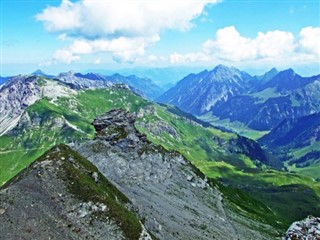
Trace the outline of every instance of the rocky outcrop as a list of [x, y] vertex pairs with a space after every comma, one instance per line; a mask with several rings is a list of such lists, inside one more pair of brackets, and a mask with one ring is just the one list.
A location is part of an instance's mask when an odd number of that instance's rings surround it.
[[301, 221], [294, 222], [289, 228], [286, 233], [285, 239], [288, 240], [316, 240], [320, 239], [320, 218], [318, 217], [317, 217], [310, 216], [305, 219]]
[[[203, 176], [196, 174], [193, 167], [179, 154], [174, 152], [168, 152], [161, 147], [150, 143], [145, 136], [139, 133], [135, 128], [136, 115], [122, 110], [113, 110], [94, 120], [94, 126], [97, 132], [95, 140], [84, 143], [74, 145], [73, 148], [97, 166], [100, 172], [114, 184], [132, 201], [133, 207], [142, 219], [147, 230], [159, 239], [268, 239], [269, 237], [251, 229], [256, 229], [255, 223], [238, 215], [232, 214], [227, 215], [223, 208], [221, 193], [216, 189], [211, 187]], [[271, 229], [265, 225], [262, 227]]]
[[36, 101], [46, 97], [53, 101], [59, 97], [72, 95], [77, 93], [68, 87], [51, 80], [36, 76], [18, 76], [13, 78], [9, 81], [4, 84], [0, 89], [0, 135], [4, 134], [16, 126], [21, 116], [24, 112], [27, 107], [35, 103]]
[[80, 76], [75, 73], [76, 72], [70, 71], [66, 73], [61, 73], [57, 76], [57, 80], [58, 80], [68, 85], [72, 88], [77, 90], [81, 89], [94, 88], [98, 88], [109, 87], [113, 85], [111, 82], [104, 79], [93, 79], [85, 78], [85, 76], [80, 75]]

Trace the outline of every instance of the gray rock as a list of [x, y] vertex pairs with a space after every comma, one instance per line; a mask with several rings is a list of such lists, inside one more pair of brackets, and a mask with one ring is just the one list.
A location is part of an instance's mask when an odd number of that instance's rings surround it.
[[299, 221], [293, 223], [289, 228], [286, 233], [285, 239], [288, 240], [319, 240], [320, 238], [320, 218], [318, 217], [308, 216], [306, 219]]
[[[256, 222], [250, 221], [238, 215], [224, 210], [221, 194], [217, 189], [209, 187], [207, 180], [195, 174], [192, 168], [182, 156], [174, 152], [168, 152], [161, 147], [148, 142], [146, 137], [138, 132], [134, 127], [136, 115], [122, 110], [113, 110], [94, 120], [93, 124], [97, 132], [95, 140], [80, 144], [75, 144], [73, 148], [93, 163], [106, 178], [113, 183], [132, 201], [133, 207], [142, 219], [147, 230], [160, 239], [270, 239], [269, 235], [265, 236], [255, 229], [272, 229], [266, 225], [257, 226]], [[135, 148], [129, 147], [133, 140], [136, 144]]]

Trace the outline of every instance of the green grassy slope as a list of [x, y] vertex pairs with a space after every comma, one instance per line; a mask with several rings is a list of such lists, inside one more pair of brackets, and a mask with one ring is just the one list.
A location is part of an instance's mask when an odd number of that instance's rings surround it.
[[[217, 180], [227, 186], [236, 188], [239, 192], [237, 196], [235, 191], [230, 192], [227, 188], [221, 187], [222, 191], [228, 195], [232, 203], [234, 197], [239, 206], [246, 206], [242, 208], [247, 214], [251, 215], [256, 219], [262, 219], [272, 225], [285, 229], [292, 221], [303, 218], [309, 214], [320, 215], [320, 182], [314, 182], [312, 178], [293, 173], [285, 172], [272, 169], [258, 161], [238, 153], [231, 153], [227, 151], [229, 142], [237, 138], [236, 134], [223, 132], [217, 129], [211, 128], [204, 128], [200, 126], [187, 123], [183, 118], [173, 114], [168, 111], [163, 107], [155, 106], [156, 114], [144, 117], [139, 120], [137, 127], [140, 131], [145, 133], [151, 141], [161, 145], [168, 150], [175, 150], [179, 152], [183, 155], [202, 172], [208, 177]], [[149, 127], [140, 122], [148, 122], [153, 126], [160, 122], [164, 122], [178, 133], [176, 137], [166, 133], [154, 135]], [[246, 204], [249, 198], [253, 203], [249, 210]], [[288, 207], [290, 207], [290, 213], [288, 213]], [[261, 205], [266, 207], [261, 209]]]
[[65, 143], [93, 138], [94, 134], [94, 129], [91, 123], [95, 117], [113, 108], [124, 108], [131, 111], [137, 111], [139, 107], [146, 105], [146, 101], [125, 89], [117, 88], [103, 89], [82, 91], [78, 94], [69, 98], [65, 97], [58, 99], [54, 104], [45, 98], [37, 102], [28, 108], [26, 112], [29, 118], [27, 125], [23, 124], [18, 125], [9, 135], [4, 135], [0, 137], [0, 157], [1, 161], [0, 168], [0, 185], [3, 184], [40, 156], [47, 150], [53, 146], [60, 143]]
[[[243, 151], [251, 143], [239, 141], [239, 136], [233, 133], [224, 132], [218, 129], [210, 127], [206, 128], [187, 119], [187, 115], [182, 114], [169, 107], [148, 102], [125, 89], [117, 88], [81, 91], [76, 95], [68, 98], [64, 97], [59, 99], [54, 103], [47, 99], [43, 99], [28, 108], [27, 112], [30, 119], [26, 126], [22, 124], [18, 125], [10, 134], [0, 137], [0, 153], [1, 165], [0, 184], [3, 184], [54, 145], [61, 143], [84, 140], [93, 137], [94, 131], [91, 123], [95, 117], [113, 108], [123, 108], [133, 112], [142, 109], [146, 113], [141, 115], [136, 124], [137, 129], [146, 135], [150, 141], [162, 145], [165, 149], [178, 151], [184, 156], [206, 176], [216, 182], [230, 204], [238, 211], [259, 221], [263, 221], [280, 228], [284, 229], [293, 221], [304, 217], [308, 214], [320, 215], [320, 182], [314, 182], [311, 178], [292, 173], [273, 170], [259, 160], [251, 157]], [[290, 214], [286, 213], [290, 207]], [[157, 125], [159, 130], [154, 130]], [[247, 206], [249, 201], [252, 206]], [[230, 187], [237, 189], [232, 191]]]

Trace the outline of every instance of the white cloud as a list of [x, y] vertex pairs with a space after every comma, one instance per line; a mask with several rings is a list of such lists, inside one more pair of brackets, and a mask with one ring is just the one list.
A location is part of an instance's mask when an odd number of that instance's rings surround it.
[[54, 60], [60, 61], [60, 62], [69, 64], [75, 61], [80, 59], [80, 57], [75, 55], [71, 52], [67, 50], [61, 49], [60, 49], [56, 51], [54, 55]]
[[306, 27], [302, 29], [299, 34], [300, 38], [300, 40], [299, 42], [302, 49], [307, 52], [314, 55], [318, 58], [320, 58], [320, 27]]
[[159, 40], [159, 35], [163, 30], [170, 29], [185, 31], [192, 27], [192, 20], [200, 16], [204, 11], [205, 6], [211, 4], [219, 2], [221, 0], [209, 0], [205, 1], [197, 0], [175, 0], [147, 1], [135, 0], [101, 1], [83, 0], [73, 3], [68, 0], [63, 0], [59, 7], [48, 7], [35, 16], [37, 20], [43, 22], [47, 31], [61, 33], [59, 40], [64, 40], [66, 36], [73, 36], [74, 42], [68, 47], [57, 51], [58, 58], [66, 62], [70, 62], [79, 59], [76, 54], [89, 54], [100, 51], [105, 52], [111, 52], [115, 61], [133, 61], [137, 55], [143, 55], [146, 47]]
[[265, 32], [267, 33], [258, 32], [256, 38], [250, 38], [242, 36], [233, 25], [218, 30], [216, 33], [215, 38], [207, 40], [203, 44], [203, 51], [196, 53], [191, 53], [183, 54], [175, 53], [171, 54], [170, 59], [171, 63], [175, 63], [179, 64], [189, 62], [199, 62], [207, 63], [215, 61], [216, 62], [231, 62], [258, 64], [276, 63], [287, 64], [301, 62], [315, 62], [320, 61], [320, 28], [307, 27], [302, 29], [299, 35], [299, 39], [295, 38], [291, 32], [280, 31], [278, 30]]
[[36, 15], [36, 19], [43, 22], [47, 30], [53, 32], [62, 32], [66, 31], [91, 37], [97, 37], [108, 36], [118, 34], [130, 36], [133, 35], [137, 36], [158, 34], [161, 30], [170, 29], [186, 30], [191, 27], [191, 20], [199, 16], [203, 13], [205, 5], [219, 2], [218, 0], [196, 1], [171, 0], [153, 1], [142, 1], [138, 0], [132, 1], [127, 0], [109, 1], [100, 1], [84, 0], [74, 3], [67, 0], [63, 0], [60, 6], [56, 7], [48, 7], [40, 13]]
[[253, 59], [256, 55], [256, 47], [252, 48], [253, 43], [251, 39], [240, 36], [240, 33], [236, 30], [234, 26], [230, 26], [222, 29], [219, 29], [216, 34], [216, 38], [212, 40], [208, 40], [203, 44], [204, 52], [208, 54], [213, 54], [222, 59], [227, 59], [233, 61], [237, 61], [245, 59]]
[[154, 42], [159, 40], [159, 36], [153, 36], [150, 38], [145, 38], [141, 37], [133, 38], [121, 37], [109, 40], [107, 39], [98, 39], [94, 40], [80, 39], [75, 39], [71, 45], [62, 49], [57, 50], [54, 56], [55, 60], [66, 63], [70, 63], [73, 61], [80, 59], [79, 55], [102, 53], [110, 53], [113, 55], [113, 59], [118, 62], [133, 62], [139, 56], [144, 54], [144, 49]]
[[67, 31], [79, 28], [81, 25], [81, 10], [78, 5], [79, 4], [74, 4], [67, 0], [63, 0], [60, 6], [58, 7], [50, 7], [50, 6], [43, 10], [42, 13], [36, 15], [36, 19], [40, 21], [44, 22], [45, 28], [49, 31], [53, 32], [60, 31]]
[[220, 59], [232, 61], [251, 60], [260, 58], [271, 57], [278, 57], [284, 54], [292, 52], [295, 48], [294, 39], [292, 33], [275, 30], [277, 31], [270, 31], [265, 34], [261, 32], [259, 32], [257, 37], [253, 39], [241, 36], [234, 26], [230, 26], [217, 31], [215, 39], [206, 41], [203, 45], [204, 52], [209, 54], [213, 54]]
[[277, 31], [268, 31], [266, 34], [259, 32], [257, 38], [252, 40], [254, 46], [252, 46], [257, 48], [257, 56], [262, 58], [269, 57], [278, 57], [292, 53], [295, 50], [296, 46], [294, 37], [292, 33], [288, 32], [281, 31], [275, 30]]

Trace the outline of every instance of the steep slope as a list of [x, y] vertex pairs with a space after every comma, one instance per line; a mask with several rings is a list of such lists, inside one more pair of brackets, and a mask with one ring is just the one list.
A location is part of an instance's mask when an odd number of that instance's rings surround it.
[[197, 74], [190, 74], [177, 83], [174, 87], [170, 89], [157, 99], [157, 101], [174, 105], [187, 112], [197, 115], [201, 115], [209, 111], [218, 101], [222, 99], [226, 100], [233, 96], [243, 93], [248, 80], [251, 78], [248, 74], [242, 72], [235, 68], [229, 68], [223, 65], [219, 65], [210, 71], [206, 70]]
[[[121, 86], [114, 86], [107, 89], [95, 89], [79, 90], [76, 94], [59, 98], [55, 101], [45, 98], [28, 107], [24, 115], [15, 128], [0, 137], [0, 168], [1, 172], [0, 177], [1, 183], [5, 182], [27, 166], [49, 148], [56, 144], [72, 142], [82, 142], [93, 138], [95, 129], [90, 125], [94, 118], [110, 109], [119, 108], [138, 113], [138, 118], [134, 125], [139, 131], [146, 134], [149, 140], [156, 144], [161, 145], [166, 149], [177, 151], [198, 168], [209, 178], [209, 182], [214, 181], [214, 186], [219, 187], [225, 196], [232, 212], [237, 211], [255, 221], [267, 223], [281, 229], [287, 228], [291, 222], [304, 217], [309, 214], [317, 215], [319, 208], [319, 183], [309, 178], [295, 174], [274, 170], [268, 166], [278, 162], [264, 152], [257, 143], [241, 137], [233, 133], [223, 131], [206, 124], [175, 108], [149, 102], [134, 94]], [[288, 205], [295, 210], [288, 213]]]
[[8, 79], [9, 81], [11, 77], [1, 77], [0, 75], [0, 87], [1, 89], [1, 85], [8, 81]]
[[[320, 178], [320, 174], [318, 171], [320, 168], [320, 119], [320, 114], [318, 113], [297, 119], [291, 120], [285, 120], [281, 123], [268, 134], [259, 140], [260, 143], [266, 145], [271, 150], [280, 156], [282, 153], [283, 160], [288, 162], [288, 165], [292, 170], [298, 171], [316, 178]], [[294, 166], [297, 168], [293, 168], [289, 166]]]
[[0, 170], [4, 169], [0, 175], [0, 183], [1, 185], [12, 177], [44, 153], [48, 149], [57, 144], [88, 139], [93, 137], [94, 133], [94, 129], [90, 124], [96, 116], [114, 107], [128, 109], [132, 111], [137, 111], [138, 107], [146, 104], [145, 100], [132, 93], [129, 89], [122, 86], [114, 86], [107, 89], [101, 89], [78, 91], [77, 94], [71, 94], [57, 99], [45, 98], [39, 100], [25, 110], [15, 127], [0, 137], [0, 157], [1, 161]]
[[198, 116], [202, 116], [207, 120], [220, 125], [228, 121], [235, 124], [227, 124], [233, 128], [240, 123], [246, 128], [261, 131], [269, 131], [285, 119], [296, 118], [309, 115], [319, 111], [320, 105], [320, 75], [309, 77], [302, 77], [290, 69], [279, 72], [275, 69], [272, 69], [262, 76], [258, 76], [252, 77], [240, 70], [219, 65], [209, 73], [207, 70], [197, 74], [190, 74], [176, 84], [177, 85], [169, 90], [157, 99], [159, 102], [168, 103], [176, 106], [183, 110]]
[[[136, 210], [143, 219], [146, 229], [159, 239], [210, 239], [214, 238], [219, 239], [267, 239], [274, 234], [273, 230], [270, 226], [257, 224], [250, 220], [230, 212], [226, 213], [221, 202], [221, 193], [209, 186], [207, 179], [197, 175], [192, 168], [183, 157], [175, 152], [168, 152], [164, 149], [147, 141], [146, 136], [139, 133], [135, 128], [136, 115], [122, 110], [112, 110], [97, 118], [93, 123], [97, 132], [94, 140], [79, 144], [75, 144], [73, 148], [96, 165], [103, 175], [113, 182], [131, 199]], [[262, 235], [254, 229], [268, 228], [269, 235]]]
[[0, 136], [10, 130], [16, 125], [20, 118], [23, 113], [27, 107], [33, 104], [38, 100], [42, 98], [48, 97], [54, 101], [59, 97], [66, 96], [71, 96], [76, 93], [71, 89], [55, 81], [35, 76], [18, 76], [13, 78], [4, 84], [0, 90]]
[[257, 83], [255, 84], [261, 85], [265, 84], [279, 73], [279, 71], [275, 68], [273, 68], [271, 69], [264, 74], [259, 76], [255, 76], [254, 79], [254, 81]]
[[[238, 205], [242, 202], [246, 202], [246, 196], [248, 195], [260, 201], [260, 204], [252, 203], [249, 212], [254, 213], [255, 217], [260, 216], [266, 221], [286, 228], [291, 222], [304, 217], [310, 214], [316, 215], [320, 214], [319, 196], [320, 192], [320, 184], [309, 177], [283, 171], [277, 171], [268, 167], [270, 163], [264, 164], [256, 158], [262, 150], [250, 148], [248, 144], [238, 144], [240, 140], [236, 134], [223, 132], [214, 128], [210, 128], [203, 129], [200, 125], [185, 118], [185, 115], [171, 115], [168, 110], [150, 106], [142, 109], [140, 114], [142, 115], [136, 125], [139, 130], [147, 135], [149, 140], [157, 144], [162, 145], [166, 149], [178, 151], [203, 172], [208, 177], [215, 179], [229, 187], [234, 187], [235, 189], [229, 192], [231, 200], [235, 197], [234, 193], [239, 189], [243, 190], [237, 196], [236, 201]], [[270, 208], [276, 216], [270, 216], [263, 210], [258, 210], [262, 203]], [[300, 209], [300, 210], [288, 212], [288, 203], [292, 209]], [[271, 156], [268, 161], [274, 161]], [[275, 217], [279, 217], [279, 219], [275, 221]], [[248, 152], [254, 155], [247, 155]]]
[[136, 215], [128, 209], [132, 207], [130, 200], [115, 187], [87, 160], [83, 158], [66, 146], [59, 145], [46, 153], [39, 159], [22, 172], [12, 181], [0, 189], [0, 230], [2, 239], [125, 239], [138, 239], [142, 236], [151, 237], [144, 229]]
[[240, 121], [250, 128], [258, 130], [270, 130], [275, 127], [281, 122], [286, 119], [294, 119], [312, 114], [319, 111], [320, 103], [320, 75], [308, 78], [304, 78], [296, 74], [290, 69], [278, 73], [276, 76], [261, 86], [257, 86], [258, 91], [249, 93], [245, 93], [225, 100], [223, 99], [216, 104], [210, 111], [213, 115], [217, 116], [221, 119], [228, 119], [231, 121]]

